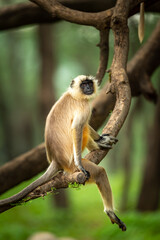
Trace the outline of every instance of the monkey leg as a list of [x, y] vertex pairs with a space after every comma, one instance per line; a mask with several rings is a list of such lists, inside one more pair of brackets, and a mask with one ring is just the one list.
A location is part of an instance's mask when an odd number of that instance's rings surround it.
[[103, 201], [104, 207], [104, 211], [108, 216], [113, 224], [115, 223], [118, 224], [119, 228], [123, 229], [122, 230], [122, 231], [126, 231], [126, 227], [124, 223], [117, 217], [113, 210], [113, 205], [112, 192], [108, 178], [106, 172], [104, 168], [93, 163], [86, 159], [82, 159], [82, 164], [85, 169], [90, 172], [90, 177], [89, 182], [95, 182], [99, 190]]

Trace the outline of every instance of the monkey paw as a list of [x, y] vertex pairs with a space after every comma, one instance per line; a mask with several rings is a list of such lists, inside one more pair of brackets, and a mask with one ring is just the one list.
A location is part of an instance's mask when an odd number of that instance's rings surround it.
[[112, 224], [116, 223], [122, 231], [126, 231], [126, 229], [127, 229], [125, 224], [117, 217], [113, 211], [106, 211], [106, 212], [110, 219], [112, 223]]
[[99, 147], [103, 148], [107, 148], [111, 149], [112, 148], [112, 144], [116, 144], [117, 142], [119, 140], [114, 137], [108, 134], [102, 134], [98, 140], [95, 141], [98, 143]]

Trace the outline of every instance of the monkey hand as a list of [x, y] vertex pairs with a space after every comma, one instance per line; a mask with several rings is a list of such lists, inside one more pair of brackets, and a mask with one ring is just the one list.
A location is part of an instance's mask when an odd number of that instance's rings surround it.
[[98, 140], [96, 140], [97, 143], [99, 147], [103, 149], [104, 148], [112, 149], [110, 148], [112, 148], [112, 144], [116, 144], [118, 140], [119, 139], [117, 139], [114, 137], [108, 134], [102, 134]]

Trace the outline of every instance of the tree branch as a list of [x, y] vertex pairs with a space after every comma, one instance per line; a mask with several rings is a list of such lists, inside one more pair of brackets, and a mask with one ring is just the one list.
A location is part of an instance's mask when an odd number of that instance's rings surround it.
[[[0, 30], [5, 30], [33, 24], [50, 23], [58, 22], [59, 18], [51, 16], [45, 11], [40, 8], [35, 4], [31, 3], [19, 3], [21, 4], [10, 5], [6, 7], [1, 8], [0, 11]], [[108, 1], [100, 0], [75, 0], [77, 1], [71, 0], [61, 0], [57, 1], [60, 2], [65, 6], [69, 8], [86, 12], [98, 12], [107, 10], [114, 6], [116, 1], [114, 0], [106, 0]], [[160, 12], [160, 0], [149, 0], [145, 1], [145, 11], [158, 12]], [[139, 12], [139, 7], [138, 2], [131, 10], [129, 16], [131, 16]]]
[[69, 184], [73, 184], [73, 187], [77, 187], [75, 185], [75, 183], [79, 184], [77, 186], [80, 184], [84, 184], [86, 180], [85, 175], [81, 172], [76, 172], [72, 174], [63, 174], [63, 172], [60, 172], [53, 178], [48, 182], [38, 187], [32, 191], [32, 192], [25, 196], [25, 198], [19, 200], [14, 203], [10, 204], [4, 204], [0, 206], [0, 213], [1, 213], [10, 209], [16, 206], [20, 205], [29, 201], [37, 198], [46, 196], [49, 192], [55, 192], [57, 189], [62, 188], [68, 188]]
[[[47, 168], [48, 165], [46, 157], [45, 147], [44, 142], [36, 147], [29, 151], [23, 154], [9, 162], [3, 165], [0, 169], [0, 194], [4, 193], [4, 192], [18, 184], [33, 177], [40, 172]], [[8, 179], [5, 182], [4, 179]]]
[[53, 17], [57, 17], [64, 20], [68, 21], [72, 23], [80, 24], [82, 25], [93, 26], [99, 29], [105, 28], [106, 26], [106, 24], [110, 24], [110, 19], [112, 15], [113, 9], [111, 9], [98, 13], [88, 13], [71, 9], [64, 6], [55, 0], [30, 0], [35, 3], [40, 7], [46, 11]]

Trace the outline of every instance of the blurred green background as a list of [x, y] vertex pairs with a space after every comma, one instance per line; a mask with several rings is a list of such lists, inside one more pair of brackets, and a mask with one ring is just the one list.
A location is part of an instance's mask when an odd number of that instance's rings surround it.
[[[103, 206], [96, 186], [92, 185], [81, 186], [77, 189], [66, 189], [68, 202], [67, 207], [59, 208], [53, 200], [55, 196], [50, 195], [42, 199], [35, 200], [23, 206], [16, 207], [0, 215], [0, 240], [25, 240], [32, 234], [39, 231], [48, 231], [53, 233], [60, 237], [67, 236], [82, 240], [101, 239], [120, 239], [147, 240], [151, 239], [160, 240], [160, 211], [158, 207], [155, 211], [149, 211], [145, 212], [137, 211], [137, 206], [143, 180], [143, 176], [148, 154], [149, 137], [148, 133], [154, 124], [154, 118], [156, 106], [142, 97], [132, 99], [132, 106], [127, 120], [118, 136], [119, 142], [103, 161], [102, 165], [106, 168], [112, 188], [115, 201], [115, 206], [117, 214], [127, 224], [127, 232], [121, 232], [116, 225], [112, 225], [107, 217], [103, 212]], [[0, 163], [1, 165], [9, 161], [13, 158], [29, 150], [44, 140], [43, 135], [45, 121], [40, 112], [40, 96], [42, 84], [41, 79], [41, 69], [42, 63], [40, 47], [40, 27], [31, 26], [9, 31], [0, 32], [0, 145]], [[83, 74], [95, 75], [98, 66], [99, 56], [99, 50], [96, 46], [99, 40], [99, 35], [96, 29], [89, 27], [80, 26], [64, 22], [60, 22], [54, 25], [50, 25], [49, 30], [51, 34], [50, 40], [52, 44], [53, 56], [53, 67], [52, 82], [54, 97], [50, 105], [67, 89], [71, 80], [78, 75]], [[135, 54], [140, 45], [138, 40], [137, 31], [138, 17], [136, 16], [129, 19], [130, 35], [130, 43], [129, 60]], [[151, 14], [147, 14], [145, 29], [145, 38], [144, 43], [148, 39], [155, 26], [159, 16]], [[7, 197], [17, 192], [31, 181], [27, 181], [4, 194], [1, 198]], [[152, 82], [156, 89], [159, 89], [157, 80], [160, 76], [160, 68], [152, 75]], [[112, 63], [113, 50], [113, 36], [110, 32], [110, 51], [108, 69]], [[128, 159], [124, 159], [127, 153]], [[103, 80], [106, 81], [107, 75]]]

